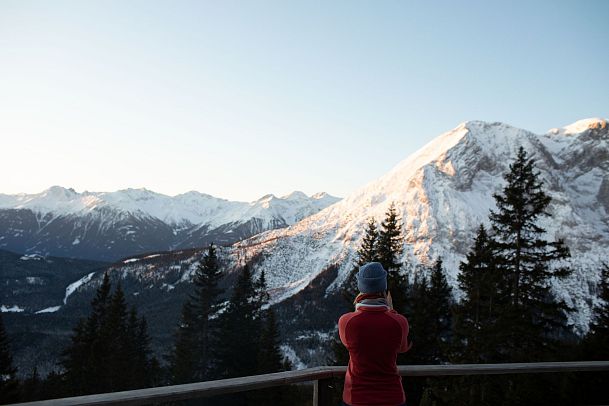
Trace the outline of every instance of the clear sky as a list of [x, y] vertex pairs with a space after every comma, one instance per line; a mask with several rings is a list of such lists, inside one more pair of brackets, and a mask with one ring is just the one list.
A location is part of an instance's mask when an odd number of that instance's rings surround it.
[[357, 188], [378, 177], [439, 134], [469, 119], [500, 121], [541, 133], [586, 117], [609, 117], [609, 1], [325, 1], [127, 1], [54, 1], [0, 0], [0, 193], [38, 192], [54, 184], [92, 192], [143, 187], [169, 195], [195, 190], [234, 200], [254, 200], [268, 193], [282, 195], [298, 189], [310, 194], [321, 191], [344, 197]]

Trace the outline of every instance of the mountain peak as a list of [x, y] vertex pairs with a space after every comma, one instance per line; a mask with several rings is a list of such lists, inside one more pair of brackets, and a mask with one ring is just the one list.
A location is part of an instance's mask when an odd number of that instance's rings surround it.
[[601, 118], [589, 118], [585, 119], [579, 120], [571, 124], [561, 128], [554, 128], [548, 131], [549, 133], [554, 134], [568, 135], [579, 134], [589, 130], [604, 130], [609, 128], [609, 120]]
[[308, 199], [308, 196], [304, 193], [300, 191], [294, 191], [289, 194], [281, 197], [281, 199], [290, 200], [295, 200]]
[[65, 188], [61, 186], [56, 185], [55, 184], [41, 193], [46, 196], [51, 196], [55, 198], [65, 198], [70, 199], [74, 197], [79, 194], [72, 188]]

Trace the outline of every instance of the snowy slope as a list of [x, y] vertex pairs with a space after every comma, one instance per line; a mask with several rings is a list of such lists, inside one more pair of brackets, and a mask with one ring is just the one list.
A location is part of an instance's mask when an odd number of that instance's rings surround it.
[[494, 208], [493, 193], [499, 192], [504, 184], [503, 177], [519, 146], [523, 146], [535, 161], [553, 201], [550, 208], [553, 218], [545, 220], [543, 224], [551, 238], [564, 238], [571, 249], [574, 276], [566, 282], [554, 287], [579, 311], [571, 322], [584, 330], [589, 316], [593, 285], [597, 282], [601, 259], [606, 259], [609, 246], [609, 123], [602, 119], [588, 119], [539, 135], [501, 123], [467, 122], [433, 140], [419, 151], [398, 164], [393, 170], [334, 205], [285, 229], [269, 231], [233, 245], [233, 258], [240, 263], [254, 257], [262, 258], [257, 267], [265, 270], [276, 302], [286, 298], [302, 289], [330, 264], [341, 264], [339, 274], [331, 289], [341, 283], [352, 265], [366, 222], [371, 216], [380, 221], [391, 203], [395, 202], [402, 217], [405, 242], [403, 259], [407, 272], [414, 272], [439, 257], [443, 257], [449, 280], [455, 287], [458, 265], [469, 248], [479, 223], [488, 224], [488, 211]]

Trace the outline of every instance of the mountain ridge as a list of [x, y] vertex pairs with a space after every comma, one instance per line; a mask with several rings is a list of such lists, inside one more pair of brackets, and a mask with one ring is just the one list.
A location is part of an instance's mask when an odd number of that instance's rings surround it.
[[171, 197], [144, 189], [126, 189], [115, 192], [88, 192], [78, 193], [71, 189], [54, 186], [38, 194], [0, 195], [0, 247], [19, 252], [112, 261], [127, 256], [145, 252], [202, 246], [211, 242], [228, 244], [272, 228], [285, 227], [340, 200], [326, 193], [318, 193], [310, 197], [301, 192], [295, 192], [283, 197], [267, 196], [252, 202], [234, 202], [193, 191]]

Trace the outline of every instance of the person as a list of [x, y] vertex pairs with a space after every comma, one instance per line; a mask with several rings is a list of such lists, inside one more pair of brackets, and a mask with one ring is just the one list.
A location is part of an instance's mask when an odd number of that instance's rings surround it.
[[343, 406], [396, 406], [405, 405], [406, 399], [401, 380], [396, 364], [397, 354], [408, 351], [411, 346], [408, 341], [409, 324], [406, 318], [396, 312], [393, 308], [390, 294], [387, 290], [387, 272], [379, 262], [369, 262], [360, 267], [357, 274], [357, 284], [360, 292], [355, 300], [355, 311], [342, 315], [338, 322], [340, 340], [349, 352], [350, 357], [343, 392]]

